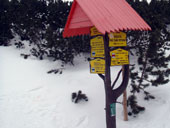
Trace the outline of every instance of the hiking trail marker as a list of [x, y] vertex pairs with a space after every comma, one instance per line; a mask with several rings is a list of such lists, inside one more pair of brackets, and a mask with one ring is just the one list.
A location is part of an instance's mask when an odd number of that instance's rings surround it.
[[127, 46], [127, 44], [126, 33], [122, 32], [115, 33], [111, 32], [109, 35], [109, 47], [123, 47]]
[[104, 74], [105, 72], [105, 60], [104, 59], [96, 58], [98, 59], [91, 60], [90, 63], [90, 71], [91, 73], [100, 74]]
[[[104, 44], [104, 36], [94, 27], [93, 26], [90, 30], [91, 38], [90, 42], [91, 50], [91, 57], [92, 59], [90, 63], [90, 73], [97, 74], [104, 74], [105, 72], [105, 65], [103, 61], [105, 57]], [[108, 34], [109, 40], [109, 47], [116, 48], [118, 48], [117, 49], [110, 51], [111, 62], [110, 66], [116, 66], [125, 65], [129, 64], [129, 56], [128, 51], [121, 48], [127, 46], [126, 35], [126, 33], [122, 32], [115, 33], [111, 32], [112, 33]]]
[[128, 56], [128, 51], [120, 48], [117, 49], [110, 52], [111, 60], [111, 66], [121, 65], [125, 65], [129, 64], [129, 56], [128, 58], [129, 54]]
[[[116, 103], [119, 96], [123, 93], [126, 88], [128, 84], [129, 76], [129, 68], [128, 51], [123, 49], [127, 46], [126, 33], [120, 31], [137, 31], [135, 30], [146, 31], [151, 30], [150, 26], [145, 22], [125, 0], [74, 0], [63, 32], [63, 37], [70, 37], [82, 35], [91, 35], [91, 51], [90, 72], [97, 74], [103, 80], [104, 84], [105, 93], [105, 97], [106, 105], [105, 103], [106, 119], [106, 128], [116, 128]], [[115, 88], [115, 82], [111, 82], [111, 72], [110, 65], [123, 65], [121, 70], [119, 72], [123, 74], [121, 85]], [[103, 43], [104, 41], [104, 49], [103, 47]], [[103, 40], [102, 39], [103, 36]]]
[[99, 32], [95, 26], [93, 26], [90, 30], [90, 35], [93, 36], [99, 35], [103, 35], [103, 34]]
[[103, 36], [99, 36], [95, 37], [90, 40], [91, 50], [91, 57], [104, 57], [104, 43]]

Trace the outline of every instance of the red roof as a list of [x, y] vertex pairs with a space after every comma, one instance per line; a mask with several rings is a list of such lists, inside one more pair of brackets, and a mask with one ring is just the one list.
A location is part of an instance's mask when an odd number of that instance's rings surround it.
[[151, 30], [150, 26], [145, 22], [129, 4], [124, 0], [74, 0], [70, 13], [68, 17], [66, 25], [63, 34], [64, 37], [77, 36], [77, 35], [90, 34], [90, 27], [95, 26], [98, 30], [100, 32], [103, 34], [113, 32], [117, 32], [127, 30]]

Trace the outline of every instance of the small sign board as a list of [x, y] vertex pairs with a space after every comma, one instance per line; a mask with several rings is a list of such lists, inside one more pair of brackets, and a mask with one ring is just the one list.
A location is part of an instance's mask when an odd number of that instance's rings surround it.
[[103, 34], [99, 32], [96, 27], [92, 27], [90, 30], [90, 35], [92, 36], [101, 35]]
[[117, 104], [114, 103], [110, 104], [110, 113], [111, 111], [110, 115], [111, 113], [111, 117], [116, 115], [116, 105]]
[[104, 48], [104, 43], [103, 36], [98, 36], [94, 38], [93, 37], [90, 41], [90, 44], [92, 47], [101, 48], [101, 47]]
[[91, 57], [104, 57], [104, 43], [103, 36], [98, 36], [94, 38], [93, 37], [90, 41], [91, 49]]
[[90, 63], [90, 72], [96, 74], [104, 74], [105, 72], [105, 60], [104, 59], [96, 58], [98, 59], [91, 60]]
[[109, 47], [114, 47], [127, 46], [126, 33], [122, 32], [116, 33], [111, 32], [109, 35]]
[[117, 49], [110, 52], [111, 60], [111, 66], [122, 65], [130, 64], [129, 63], [128, 51], [120, 48]]
[[95, 49], [91, 48], [91, 57], [104, 57], [105, 53], [104, 54], [104, 49]]

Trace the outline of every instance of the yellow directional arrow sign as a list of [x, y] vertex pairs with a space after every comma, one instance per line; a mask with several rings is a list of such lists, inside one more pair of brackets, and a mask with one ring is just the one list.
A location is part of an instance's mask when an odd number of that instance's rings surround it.
[[111, 60], [111, 66], [120, 65], [124, 65], [129, 64], [129, 62], [128, 51], [120, 48], [117, 49], [110, 52]]
[[96, 74], [104, 74], [105, 72], [105, 60], [104, 59], [96, 58], [98, 59], [91, 60], [90, 63], [90, 72]]
[[93, 37], [90, 41], [91, 49], [91, 57], [104, 57], [104, 43], [103, 36], [98, 36], [94, 38]]
[[116, 47], [123, 46], [127, 46], [126, 35], [126, 33], [122, 32], [116, 33], [112, 33], [112, 31], [109, 35], [109, 47]]
[[91, 48], [91, 57], [104, 57], [104, 49], [95, 49]]
[[101, 35], [103, 34], [99, 32], [96, 27], [92, 27], [90, 30], [90, 35], [93, 36], [97, 35]]
[[94, 38], [93, 37], [90, 41], [90, 45], [93, 47], [98, 48], [104, 48], [104, 43], [103, 36], [98, 36]]

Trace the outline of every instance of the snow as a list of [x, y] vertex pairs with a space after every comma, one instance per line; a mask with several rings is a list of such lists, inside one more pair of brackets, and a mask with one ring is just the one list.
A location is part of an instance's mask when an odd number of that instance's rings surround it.
[[[19, 55], [25, 51], [23, 50], [16, 50], [13, 46], [7, 47], [0, 47], [0, 48], [0, 128], [106, 128], [105, 123], [105, 113], [104, 109], [105, 103], [105, 98], [103, 82], [96, 74], [90, 74], [89, 67], [89, 63], [81, 56], [76, 57], [74, 66], [69, 65], [65, 66], [62, 74], [47, 74], [48, 70], [61, 68], [61, 62], [55, 62], [48, 60], [44, 60], [40, 61], [33, 57], [25, 59]], [[117, 128], [170, 128], [170, 122], [170, 87], [168, 84], [157, 88], [152, 87], [147, 89], [157, 98], [154, 100], [146, 101], [142, 100], [144, 96], [142, 94], [139, 96], [140, 102], [146, 109], [144, 112], [135, 117], [129, 117], [129, 121], [123, 121], [123, 106], [117, 103]], [[82, 102], [78, 104], [71, 102], [71, 92], [76, 92], [80, 90], [88, 96], [89, 100], [88, 102]], [[117, 72], [119, 71], [120, 67], [114, 67], [112, 70], [112, 78], [115, 78]], [[121, 101], [121, 96], [118, 100]]]

